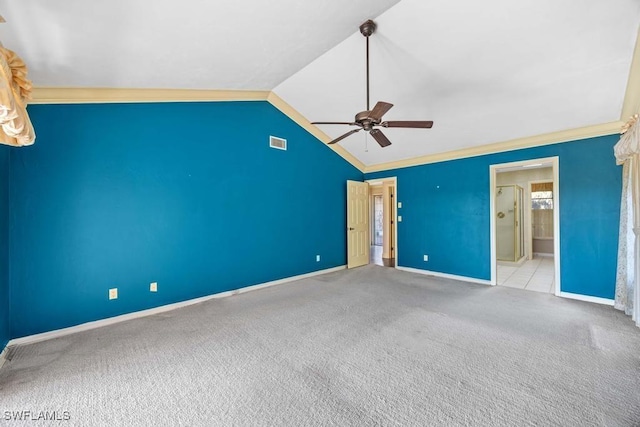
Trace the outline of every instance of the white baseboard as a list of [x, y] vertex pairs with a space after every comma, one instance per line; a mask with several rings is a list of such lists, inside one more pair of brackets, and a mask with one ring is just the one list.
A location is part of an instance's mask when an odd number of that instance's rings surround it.
[[480, 279], [463, 276], [455, 275], [444, 273], [425, 270], [407, 267], [397, 266], [396, 269], [403, 271], [421, 274], [431, 276], [450, 279], [486, 285], [491, 285], [491, 281], [489, 280]]
[[2, 351], [1, 353], [0, 351], [0, 370], [4, 364], [6, 360], [6, 355], [8, 350], [9, 344], [9, 342]]
[[558, 296], [566, 298], [595, 303], [612, 306], [614, 306], [614, 299], [609, 299], [603, 298], [584, 295], [572, 293], [564, 292], [560, 292]]
[[517, 261], [513, 261], [497, 260], [497, 264], [499, 265], [510, 266], [518, 266], [518, 267], [525, 263], [527, 261], [527, 257], [523, 256]]
[[[110, 325], [125, 321], [148, 316], [173, 310], [187, 306], [199, 303], [216, 298], [222, 298], [243, 293], [312, 277], [345, 269], [346, 265], [331, 268], [272, 281], [254, 285], [197, 298], [130, 313], [109, 318], [93, 321], [70, 327], [23, 337], [10, 340], [5, 349], [11, 346], [29, 344], [39, 342]], [[0, 367], [2, 363], [0, 360]]]

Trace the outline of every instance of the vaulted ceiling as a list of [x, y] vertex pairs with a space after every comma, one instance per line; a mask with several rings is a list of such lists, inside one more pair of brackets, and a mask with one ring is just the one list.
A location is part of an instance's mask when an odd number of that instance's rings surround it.
[[[357, 26], [372, 17], [379, 27], [371, 37], [371, 103], [381, 100], [395, 105], [384, 117], [389, 120], [434, 120], [434, 129], [383, 129], [394, 145], [382, 149], [363, 131], [338, 143], [365, 165], [370, 166], [581, 128], [586, 128], [619, 122], [628, 94], [630, 75], [640, 20], [640, 3], [636, 0], [492, 0], [481, 2], [470, 0], [366, 0], [306, 2], [292, 0], [258, 1], [154, 0], [115, 0], [94, 3], [84, 0], [0, 0], [0, 13], [8, 22], [0, 26], [0, 41], [25, 59], [35, 86], [126, 88], [156, 88], [272, 91], [310, 121], [352, 121], [355, 114], [365, 109], [365, 41]], [[351, 129], [346, 126], [323, 125], [319, 128], [332, 139]]]

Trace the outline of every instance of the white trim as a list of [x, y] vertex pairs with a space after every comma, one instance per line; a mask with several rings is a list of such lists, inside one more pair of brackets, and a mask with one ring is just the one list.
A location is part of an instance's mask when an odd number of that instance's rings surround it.
[[455, 275], [451, 274], [432, 271], [406, 267], [397, 266], [396, 269], [407, 272], [415, 273], [420, 274], [442, 278], [450, 279], [484, 285], [491, 285], [491, 281], [489, 280], [480, 279], [464, 276]]
[[101, 327], [169, 311], [199, 303], [212, 299], [221, 298], [295, 281], [328, 273], [344, 270], [347, 266], [344, 265], [290, 277], [254, 285], [197, 298], [139, 311], [104, 319], [89, 322], [74, 326], [52, 331], [36, 334], [10, 340], [6, 347], [35, 343]]
[[490, 165], [490, 198], [489, 196], [490, 203], [490, 264], [491, 276], [490, 283], [493, 287], [497, 285], [497, 255], [496, 232], [496, 222], [495, 224], [496, 208], [495, 206], [496, 202], [497, 167]]
[[555, 295], [559, 296], [561, 292], [561, 264], [560, 241], [561, 237], [560, 230], [560, 205], [559, 178], [559, 157], [555, 157], [553, 163], [553, 187], [554, 209], [554, 265]]
[[9, 344], [9, 342], [2, 351], [1, 353], [0, 351], [0, 370], [4, 364], [6, 360], [6, 355], [8, 350]]
[[33, 87], [29, 104], [56, 104], [111, 103], [180, 102], [203, 102], [226, 101], [266, 101], [270, 93], [269, 91], [233, 90], [168, 89], [132, 88], [106, 88], [84, 87]]
[[584, 295], [566, 292], [560, 292], [558, 296], [564, 298], [577, 300], [606, 305], [610, 306], [614, 306], [614, 300], [612, 299], [603, 298]]
[[554, 267], [555, 295], [560, 297], [561, 289], [561, 278], [560, 273], [561, 269], [560, 238], [560, 203], [559, 180], [559, 156], [531, 159], [507, 163], [490, 165], [490, 233], [491, 255], [491, 285], [497, 285], [497, 260], [496, 237], [495, 232], [496, 228], [495, 219], [496, 215], [495, 208], [495, 192], [497, 177], [496, 179], [497, 170], [503, 168], [520, 167], [531, 164], [540, 163], [550, 163], [553, 171], [554, 219]]
[[500, 260], [497, 262], [501, 265], [508, 266], [520, 266], [526, 262], [526, 257], [524, 256], [517, 261], [510, 261]]

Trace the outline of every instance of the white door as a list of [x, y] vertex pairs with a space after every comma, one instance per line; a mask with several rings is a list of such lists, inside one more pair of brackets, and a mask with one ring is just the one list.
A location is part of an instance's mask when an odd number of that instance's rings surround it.
[[369, 210], [368, 206], [369, 200], [369, 184], [364, 182], [347, 181], [347, 243], [348, 257], [347, 264], [348, 268], [352, 268], [369, 264]]

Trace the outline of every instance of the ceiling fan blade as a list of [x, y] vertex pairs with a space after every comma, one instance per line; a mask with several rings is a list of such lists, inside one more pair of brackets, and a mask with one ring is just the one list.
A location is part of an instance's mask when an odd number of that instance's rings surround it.
[[319, 124], [324, 125], [328, 124], [335, 125], [357, 125], [357, 123], [353, 122], [311, 122], [311, 124], [317, 125]]
[[431, 128], [433, 125], [433, 121], [385, 121], [380, 124], [380, 126], [392, 128]]
[[392, 144], [391, 143], [389, 139], [383, 134], [383, 132], [378, 129], [371, 129], [370, 134], [378, 143], [383, 148], [388, 146]]
[[393, 107], [393, 104], [388, 103], [379, 101], [379, 103], [378, 101], [369, 115], [369, 119], [370, 118], [377, 121], [377, 120], [381, 120], [382, 116], [387, 112]]
[[327, 144], [334, 144], [351, 135], [363, 129], [359, 128], [350, 131], [331, 141]]

